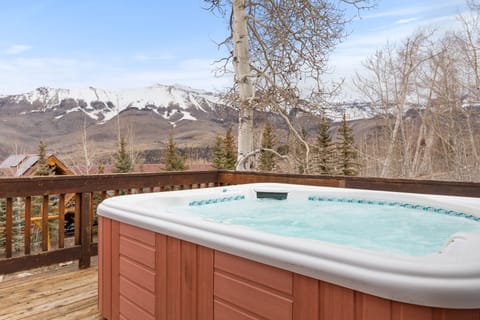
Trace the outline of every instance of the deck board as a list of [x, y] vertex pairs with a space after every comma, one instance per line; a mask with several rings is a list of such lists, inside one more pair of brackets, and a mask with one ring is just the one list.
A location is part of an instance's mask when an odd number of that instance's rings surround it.
[[30, 276], [17, 278], [12, 277], [0, 283], [0, 320], [53, 319], [103, 319], [98, 310], [98, 296], [97, 266], [82, 270], [74, 268], [51, 270], [44, 272], [34, 274]]

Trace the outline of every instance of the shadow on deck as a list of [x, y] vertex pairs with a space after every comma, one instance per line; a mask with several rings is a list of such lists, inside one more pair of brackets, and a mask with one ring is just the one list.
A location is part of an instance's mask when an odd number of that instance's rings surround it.
[[97, 268], [96, 263], [91, 268], [79, 270], [77, 262], [66, 265], [39, 269], [5, 276], [0, 275], [0, 320], [35, 319], [103, 319], [98, 310], [98, 293]]

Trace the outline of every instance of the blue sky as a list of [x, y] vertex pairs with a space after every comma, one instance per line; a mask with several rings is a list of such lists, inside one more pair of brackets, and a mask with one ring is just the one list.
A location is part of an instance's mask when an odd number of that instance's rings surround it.
[[[108, 89], [145, 87], [156, 83], [169, 84], [179, 83], [201, 89], [213, 90], [222, 89], [230, 84], [231, 77], [215, 78], [213, 62], [225, 56], [225, 52], [218, 49], [216, 42], [222, 41], [227, 33], [227, 25], [223, 18], [216, 16], [204, 9], [206, 5], [200, 0], [159, 1], [155, 0], [21, 0], [9, 1], [5, 0], [1, 2], [0, 21], [0, 95], [26, 92], [40, 86], [61, 87], [65, 88], [94, 86]], [[465, 10], [464, 0], [395, 1], [380, 0], [377, 8], [363, 13], [361, 19], [348, 26], [351, 34], [347, 40], [338, 47], [331, 59], [333, 77], [351, 77], [363, 59], [390, 41], [398, 41], [409, 35], [419, 27], [434, 24], [438, 29], [455, 28], [455, 15]]]

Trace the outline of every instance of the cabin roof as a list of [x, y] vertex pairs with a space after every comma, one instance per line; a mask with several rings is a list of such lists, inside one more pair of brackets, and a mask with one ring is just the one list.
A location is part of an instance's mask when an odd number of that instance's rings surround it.
[[[7, 157], [4, 161], [0, 163], [0, 171], [6, 176], [15, 176], [15, 177], [32, 175], [35, 171], [37, 163], [39, 159], [39, 155], [29, 154], [24, 154], [22, 155], [11, 155]], [[73, 173], [62, 161], [52, 154], [47, 157], [47, 161], [48, 165], [55, 168], [55, 175], [72, 175]]]

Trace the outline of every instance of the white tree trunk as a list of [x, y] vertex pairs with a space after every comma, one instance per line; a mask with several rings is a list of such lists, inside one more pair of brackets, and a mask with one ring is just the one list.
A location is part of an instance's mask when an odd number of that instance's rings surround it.
[[235, 80], [238, 85], [239, 91], [240, 108], [239, 117], [238, 142], [238, 155], [237, 170], [248, 170], [252, 168], [253, 164], [253, 158], [243, 160], [246, 156], [252, 152], [254, 148], [253, 143], [253, 100], [255, 92], [251, 79], [250, 59], [249, 48], [249, 42], [247, 26], [247, 18], [245, 14], [245, 0], [234, 0], [232, 8], [233, 10], [233, 43], [234, 47], [233, 60], [235, 72]]

